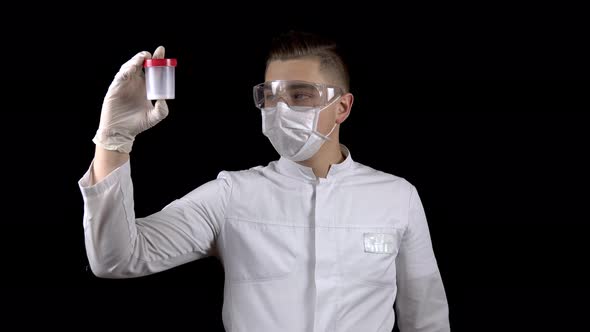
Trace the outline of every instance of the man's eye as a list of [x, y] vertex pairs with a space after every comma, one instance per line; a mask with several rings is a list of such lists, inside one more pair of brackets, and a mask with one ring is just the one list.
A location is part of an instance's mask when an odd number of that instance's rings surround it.
[[294, 95], [294, 99], [299, 100], [305, 100], [310, 98], [312, 97], [306, 94], [299, 93]]

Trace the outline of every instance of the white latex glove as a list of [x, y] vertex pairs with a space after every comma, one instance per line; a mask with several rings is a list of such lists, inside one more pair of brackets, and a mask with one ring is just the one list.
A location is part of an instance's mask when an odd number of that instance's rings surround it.
[[[137, 54], [123, 65], [115, 76], [104, 99], [102, 107], [99, 128], [93, 140], [94, 143], [108, 150], [114, 150], [126, 153], [130, 152], [136, 135], [154, 126], [168, 115], [168, 106], [164, 100], [158, 100], [153, 106], [151, 101], [147, 99], [144, 73], [142, 69], [144, 60], [152, 58], [150, 52], [144, 51]], [[154, 53], [153, 58], [164, 58], [165, 50], [163, 46], [159, 46]]]

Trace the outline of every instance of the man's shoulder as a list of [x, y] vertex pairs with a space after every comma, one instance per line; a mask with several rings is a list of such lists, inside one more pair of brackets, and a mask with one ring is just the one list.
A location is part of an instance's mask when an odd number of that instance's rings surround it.
[[261, 177], [264, 170], [267, 166], [257, 165], [259, 166], [254, 166], [246, 169], [236, 170], [223, 170], [218, 173], [218, 178], [222, 177], [239, 180], [243, 180], [252, 179], [256, 178]]
[[398, 181], [406, 181], [404, 178], [395, 174], [387, 172], [365, 164], [355, 161], [354, 164], [355, 170], [354, 174], [357, 176], [362, 176], [371, 177], [393, 182]]
[[363, 178], [367, 181], [376, 182], [391, 185], [400, 186], [409, 189], [413, 186], [407, 179], [398, 175], [381, 170], [375, 168], [355, 161], [354, 164], [355, 169], [354, 176]]

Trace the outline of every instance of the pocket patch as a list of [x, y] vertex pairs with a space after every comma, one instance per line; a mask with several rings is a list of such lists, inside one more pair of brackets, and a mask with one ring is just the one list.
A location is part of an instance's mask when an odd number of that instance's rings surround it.
[[364, 233], [364, 251], [368, 253], [385, 254], [392, 254], [394, 250], [394, 235], [387, 233]]

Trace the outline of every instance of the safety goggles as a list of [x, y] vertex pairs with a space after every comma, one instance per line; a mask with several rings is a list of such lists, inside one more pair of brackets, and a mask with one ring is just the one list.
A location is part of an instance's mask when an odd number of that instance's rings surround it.
[[262, 109], [276, 107], [277, 103], [281, 101], [292, 107], [319, 107], [327, 105], [343, 94], [343, 90], [339, 87], [318, 83], [294, 80], [276, 80], [262, 83], [255, 86], [253, 90], [254, 94], [254, 100], [256, 107]]

